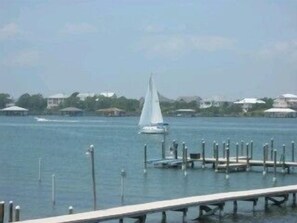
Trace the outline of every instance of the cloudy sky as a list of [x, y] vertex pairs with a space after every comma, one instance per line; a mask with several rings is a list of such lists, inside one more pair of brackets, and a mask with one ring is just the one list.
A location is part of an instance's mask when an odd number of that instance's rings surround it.
[[157, 87], [161, 94], [173, 99], [179, 96], [200, 96], [204, 98], [218, 97], [231, 100], [246, 97], [276, 97], [281, 94], [288, 93], [297, 94], [297, 0], [272, 1], [262, 0], [237, 1], [229, 0], [214, 1], [210, 0], [181, 1], [173, 0], [55, 0], [0, 0], [0, 91], [17, 97], [24, 93], [40, 93], [46, 96], [58, 93], [70, 94], [75, 91], [99, 93], [103, 91], [112, 91], [117, 94], [132, 98], [138, 98], [145, 95], [149, 76], [153, 72]]

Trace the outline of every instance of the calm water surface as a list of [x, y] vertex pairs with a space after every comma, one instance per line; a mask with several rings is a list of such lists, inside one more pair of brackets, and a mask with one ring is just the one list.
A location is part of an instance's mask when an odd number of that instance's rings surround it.
[[[21, 219], [28, 219], [66, 214], [70, 205], [74, 207], [75, 212], [91, 211], [93, 207], [91, 172], [91, 160], [85, 154], [90, 144], [95, 145], [95, 160], [97, 187], [97, 201], [99, 209], [118, 206], [124, 204], [132, 204], [197, 195], [248, 189], [264, 188], [274, 186], [272, 179], [273, 175], [271, 171], [264, 177], [261, 172], [261, 168], [254, 168], [251, 172], [231, 173], [229, 181], [225, 181], [225, 175], [221, 173], [216, 173], [210, 168], [203, 169], [199, 166], [189, 170], [186, 178], [180, 169], [167, 169], [149, 168], [147, 175], [143, 174], [143, 145], [148, 144], [148, 158], [157, 158], [161, 157], [161, 143], [162, 137], [157, 135], [139, 135], [137, 127], [138, 119], [134, 117], [124, 118], [81, 117], [77, 118], [63, 117], [45, 117], [50, 121], [44, 122], [38, 122], [32, 117], [6, 117], [0, 116], [0, 200], [8, 202], [12, 200], [21, 207]], [[201, 138], [206, 141], [207, 157], [212, 155], [212, 142], [215, 140], [221, 144], [231, 138], [231, 154], [235, 152], [235, 143], [242, 141], [247, 142], [254, 141], [254, 157], [262, 159], [262, 146], [273, 137], [275, 146], [281, 152], [283, 143], [287, 145], [287, 159], [291, 160], [291, 140], [297, 141], [297, 119], [237, 118], [166, 118], [171, 127], [170, 132], [166, 139], [166, 148], [169, 155], [169, 146], [174, 139], [187, 144], [189, 152], [201, 152]], [[280, 208], [272, 207], [265, 213], [263, 201], [259, 200], [256, 211], [252, 212], [252, 203], [239, 202], [238, 213], [235, 217], [232, 213], [232, 205], [227, 202], [222, 222], [297, 222], [297, 209], [290, 208], [291, 197], [286, 208]], [[291, 174], [282, 174], [279, 170], [276, 186], [297, 184], [297, 170]], [[51, 183], [53, 173], [56, 179], [56, 206], [52, 206]], [[121, 199], [121, 169], [125, 169], [127, 175], [125, 179], [125, 195], [123, 203]], [[168, 212], [168, 222], [180, 222], [182, 218], [180, 213]], [[198, 208], [190, 208], [188, 215], [188, 222], [198, 216]], [[147, 222], [160, 222], [160, 214], [148, 215]], [[41, 182], [38, 182], [38, 162], [41, 157]], [[218, 217], [214, 216], [203, 222], [218, 222]]]

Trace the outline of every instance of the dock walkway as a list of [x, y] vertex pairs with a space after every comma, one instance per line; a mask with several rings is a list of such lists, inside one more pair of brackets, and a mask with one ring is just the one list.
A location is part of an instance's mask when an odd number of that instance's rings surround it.
[[[293, 194], [293, 205], [296, 205], [296, 199], [297, 185], [291, 185], [289, 186], [275, 187], [271, 188], [248, 190], [242, 191], [228, 192], [190, 197], [168, 200], [153, 202], [142, 204], [130, 205], [95, 211], [61, 216], [32, 220], [21, 221], [21, 223], [92, 223], [117, 219], [122, 223], [124, 218], [134, 218], [143, 219], [139, 222], [145, 222], [145, 218], [147, 214], [162, 212], [163, 217], [166, 216], [165, 212], [168, 211], [186, 210], [190, 207], [200, 206], [200, 212], [199, 216], [202, 217], [203, 211], [212, 212], [211, 208], [208, 206], [217, 205], [221, 211], [226, 201], [233, 201], [234, 205], [234, 211], [237, 211], [237, 201], [253, 201], [255, 206], [257, 202], [258, 198], [265, 198], [265, 206], [268, 205], [268, 201], [271, 201], [278, 205], [288, 200], [289, 194]], [[282, 201], [276, 200], [280, 197], [284, 197]]]

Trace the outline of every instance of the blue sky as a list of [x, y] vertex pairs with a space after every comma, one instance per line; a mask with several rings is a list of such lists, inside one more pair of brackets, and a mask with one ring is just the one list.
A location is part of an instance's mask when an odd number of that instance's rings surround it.
[[160, 93], [173, 99], [179, 96], [200, 96], [205, 99], [216, 97], [231, 100], [247, 97], [276, 97], [281, 94], [288, 93], [297, 94], [297, 1], [282, 0], [276, 1], [256, 0], [240, 1], [222, 0], [218, 1], [204, 0], [194, 1], [158, 0], [49, 0], [0, 0], [0, 92], [5, 92], [17, 97], [24, 93], [40, 93], [46, 96], [58, 93], [70, 94], [76, 91], [97, 93], [108, 91], [131, 98], [139, 98], [145, 95], [149, 76], [152, 72]]

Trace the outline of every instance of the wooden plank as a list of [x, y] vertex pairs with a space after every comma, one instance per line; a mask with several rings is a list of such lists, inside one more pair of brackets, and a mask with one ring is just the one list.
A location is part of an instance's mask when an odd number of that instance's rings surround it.
[[183, 198], [168, 200], [153, 202], [142, 204], [130, 205], [101, 210], [89, 212], [54, 217], [34, 220], [20, 221], [23, 223], [91, 223], [108, 220], [125, 218], [126, 217], [132, 217], [143, 216], [150, 213], [160, 212], [185, 208], [202, 205], [210, 205], [215, 203], [219, 203], [229, 201], [248, 199], [252, 199], [262, 197], [269, 197], [297, 192], [297, 185], [289, 185], [291, 186], [286, 186], [252, 190], [229, 192], [220, 193], [207, 195], [203, 195]]

